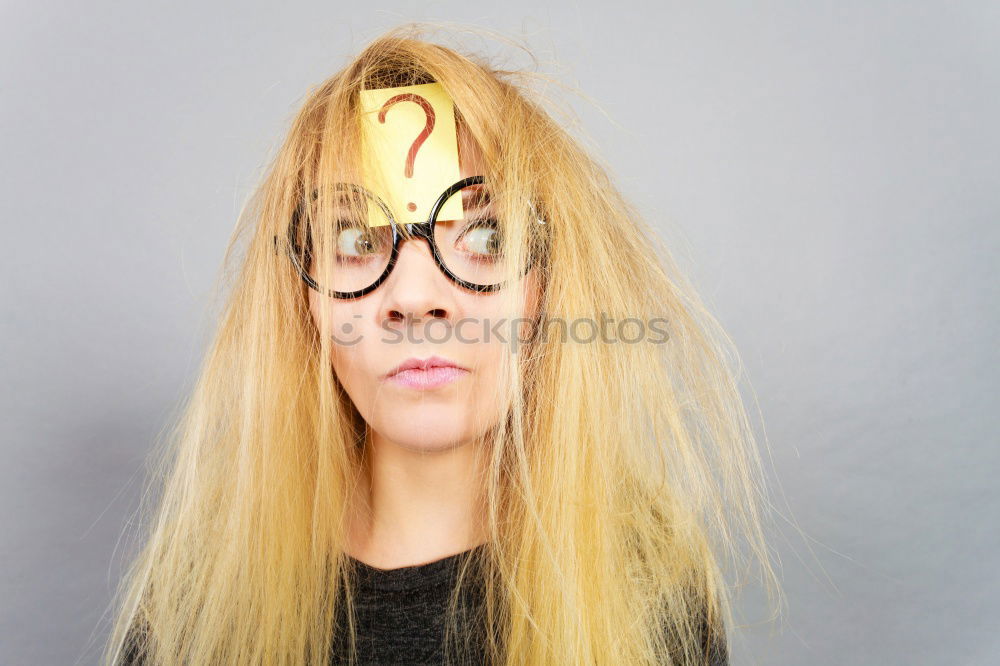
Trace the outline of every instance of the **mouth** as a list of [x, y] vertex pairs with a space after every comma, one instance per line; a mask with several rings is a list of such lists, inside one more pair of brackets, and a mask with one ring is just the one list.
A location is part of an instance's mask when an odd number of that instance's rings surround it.
[[410, 358], [394, 368], [384, 375], [383, 379], [398, 385], [409, 388], [422, 390], [431, 389], [446, 385], [469, 373], [469, 370], [446, 358], [433, 356], [426, 359]]

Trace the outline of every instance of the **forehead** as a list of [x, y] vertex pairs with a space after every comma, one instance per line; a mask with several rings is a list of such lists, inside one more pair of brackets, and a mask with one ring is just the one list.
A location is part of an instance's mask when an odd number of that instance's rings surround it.
[[478, 175], [483, 175], [485, 171], [485, 163], [483, 159], [482, 152], [477, 144], [469, 132], [462, 123], [458, 123], [457, 130], [457, 139], [459, 158], [460, 173], [462, 178]]

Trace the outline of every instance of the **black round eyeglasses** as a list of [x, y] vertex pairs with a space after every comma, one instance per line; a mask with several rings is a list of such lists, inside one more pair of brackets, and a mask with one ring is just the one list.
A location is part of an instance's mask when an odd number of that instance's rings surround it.
[[[411, 236], [426, 239], [439, 270], [463, 288], [478, 292], [494, 292], [506, 285], [503, 230], [492, 211], [483, 176], [474, 176], [458, 181], [445, 190], [432, 206], [426, 223], [405, 223], [407, 235], [402, 232], [387, 206], [380, 198], [361, 186], [347, 183], [337, 183], [334, 188], [344, 197], [354, 202], [353, 213], [339, 216], [332, 229], [335, 254], [331, 268], [319, 279], [320, 268], [313, 263], [313, 238], [308, 223], [302, 235], [303, 204], [297, 207], [287, 230], [287, 248], [289, 257], [301, 277], [310, 288], [338, 299], [358, 298], [373, 291], [387, 279], [395, 265], [402, 242]], [[438, 220], [439, 214], [453, 196], [461, 196], [466, 218], [459, 220]], [[538, 252], [529, 251], [518, 277], [526, 275], [536, 261]], [[529, 201], [530, 215], [537, 225], [545, 225]], [[278, 239], [275, 235], [274, 242], [277, 250]], [[374, 218], [379, 224], [369, 224]]]

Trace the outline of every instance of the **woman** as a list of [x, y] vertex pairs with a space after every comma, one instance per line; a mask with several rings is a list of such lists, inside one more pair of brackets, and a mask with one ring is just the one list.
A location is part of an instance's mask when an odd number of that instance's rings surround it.
[[728, 548], [744, 538], [770, 574], [757, 508], [762, 484], [750, 429], [727, 360], [729, 341], [602, 169], [547, 114], [517, 73], [500, 71], [403, 28], [383, 35], [309, 95], [238, 230], [249, 242], [216, 338], [163, 464], [167, 478], [145, 548], [127, 575], [106, 663], [475, 663], [726, 664], [730, 602], [710, 537]]

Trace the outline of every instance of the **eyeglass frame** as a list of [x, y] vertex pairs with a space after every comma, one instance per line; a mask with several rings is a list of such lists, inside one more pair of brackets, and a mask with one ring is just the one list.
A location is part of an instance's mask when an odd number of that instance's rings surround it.
[[[485, 177], [480, 175], [465, 178], [448, 187], [437, 199], [432, 206], [427, 221], [422, 223], [404, 223], [412, 237], [426, 239], [438, 269], [453, 282], [469, 290], [481, 293], [495, 292], [504, 287], [507, 280], [487, 286], [466, 281], [455, 275], [447, 266], [434, 239], [434, 229], [440, 211], [451, 196], [468, 186], [485, 183]], [[367, 196], [376, 202], [389, 221], [393, 237], [391, 253], [385, 269], [372, 284], [359, 290], [343, 292], [331, 288], [326, 290], [328, 296], [339, 299], [354, 299], [359, 298], [375, 290], [388, 278], [395, 266], [402, 241], [407, 240], [399, 230], [399, 225], [382, 199], [362, 186], [349, 183], [336, 183], [337, 191], [353, 191]], [[296, 241], [302, 210], [301, 203], [294, 212], [287, 233], [287, 252], [297, 271], [308, 286], [319, 293], [323, 293], [323, 288], [308, 272], [299, 259], [299, 254], [306, 255]], [[530, 271], [536, 260], [532, 252], [519, 279]], [[545, 221], [538, 217], [533, 204], [528, 202], [538, 224], [545, 225]], [[272, 237], [277, 251], [278, 236]]]

